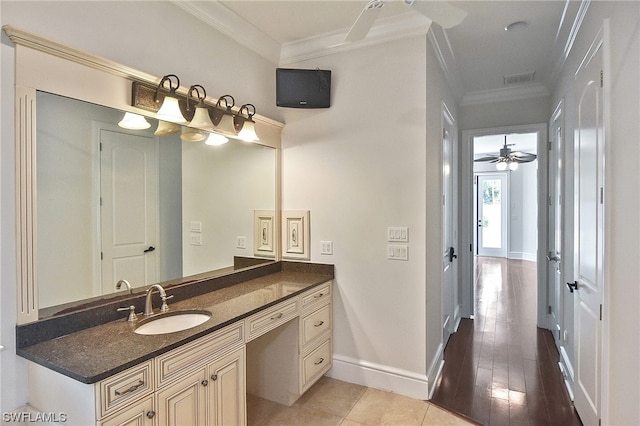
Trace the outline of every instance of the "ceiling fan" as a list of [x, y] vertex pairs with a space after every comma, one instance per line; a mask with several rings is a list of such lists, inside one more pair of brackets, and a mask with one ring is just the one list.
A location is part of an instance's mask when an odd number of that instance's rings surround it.
[[479, 158], [474, 160], [476, 162], [487, 162], [496, 163], [496, 169], [501, 170], [505, 170], [508, 168], [511, 170], [516, 170], [519, 163], [524, 163], [534, 161], [537, 157], [537, 155], [518, 151], [513, 151], [509, 147], [515, 144], [507, 144], [507, 135], [505, 135], [505, 140], [503, 148], [501, 148], [498, 155], [493, 155]]
[[[402, 0], [405, 5], [422, 14], [441, 26], [446, 29], [451, 28], [461, 23], [466, 16], [467, 12], [447, 2], [438, 0], [423, 1], [419, 0]], [[345, 42], [352, 42], [364, 39], [373, 25], [381, 9], [389, 0], [370, 0], [364, 8], [350, 29], [345, 39]]]

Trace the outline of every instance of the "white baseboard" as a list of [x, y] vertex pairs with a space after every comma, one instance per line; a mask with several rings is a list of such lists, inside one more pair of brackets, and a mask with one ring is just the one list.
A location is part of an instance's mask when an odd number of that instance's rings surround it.
[[373, 388], [392, 392], [414, 398], [424, 400], [429, 399], [429, 383], [426, 375], [375, 363], [365, 361], [339, 355], [334, 355], [333, 360], [333, 365], [327, 376], [337, 379]]
[[334, 354], [332, 367], [327, 374], [329, 377], [373, 388], [392, 392], [417, 399], [426, 400], [430, 399], [435, 390], [435, 386], [441, 374], [444, 363], [443, 356], [444, 346], [440, 344], [431, 364], [427, 375], [417, 373], [397, 368]]
[[523, 260], [535, 262], [537, 261], [537, 256], [535, 253], [517, 252], [511, 252], [511, 250], [508, 254], [508, 258], [510, 259]]

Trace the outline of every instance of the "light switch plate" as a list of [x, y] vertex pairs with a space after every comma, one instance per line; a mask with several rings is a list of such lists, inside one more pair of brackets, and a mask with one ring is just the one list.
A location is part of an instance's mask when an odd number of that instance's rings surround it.
[[408, 227], [388, 227], [387, 232], [389, 242], [408, 242], [409, 240], [408, 231]]
[[236, 248], [245, 249], [246, 247], [246, 237], [244, 236], [237, 236], [236, 239], [237, 239]]
[[200, 221], [191, 221], [190, 224], [190, 230], [191, 232], [200, 233], [202, 232], [202, 222]]
[[389, 244], [387, 248], [388, 259], [393, 260], [399, 260], [408, 261], [408, 246], [400, 244]]
[[333, 242], [331, 241], [321, 241], [321, 249], [320, 254], [323, 255], [332, 255], [333, 253]]
[[191, 234], [190, 235], [190, 245], [197, 246], [202, 246], [202, 235], [197, 233], [193, 233]]

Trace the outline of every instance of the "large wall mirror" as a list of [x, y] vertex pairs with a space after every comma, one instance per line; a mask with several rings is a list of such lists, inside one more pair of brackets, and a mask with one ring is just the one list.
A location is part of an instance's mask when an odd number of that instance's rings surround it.
[[[57, 43], [6, 25], [3, 29], [15, 44], [16, 154], [17, 297], [19, 325], [91, 304], [96, 305], [127, 294], [127, 286], [116, 287], [118, 280], [127, 280], [136, 292], [152, 283], [177, 284], [233, 272], [242, 267], [278, 260], [279, 174], [279, 152], [282, 123], [258, 115], [254, 116], [259, 142], [249, 143], [234, 139], [223, 145], [211, 146], [201, 142], [182, 142], [179, 133], [163, 136], [155, 134], [159, 123], [151, 115], [130, 106], [132, 81], [155, 85], [159, 78]], [[125, 110], [147, 115], [150, 127], [144, 130], [129, 130], [119, 126]], [[270, 223], [272, 234], [266, 247], [263, 240], [264, 223]]]
[[147, 117], [151, 125], [148, 130], [128, 130], [117, 126], [124, 113], [114, 109], [38, 91], [36, 147], [37, 157], [37, 219], [39, 305], [42, 317], [55, 312], [59, 305], [127, 290], [126, 286], [115, 287], [124, 278], [135, 288], [205, 272], [232, 268], [234, 256], [253, 256], [254, 210], [275, 210], [276, 154], [273, 148], [232, 139], [224, 145], [213, 146], [200, 142], [182, 142], [179, 133], [162, 136], [153, 135], [159, 122]]

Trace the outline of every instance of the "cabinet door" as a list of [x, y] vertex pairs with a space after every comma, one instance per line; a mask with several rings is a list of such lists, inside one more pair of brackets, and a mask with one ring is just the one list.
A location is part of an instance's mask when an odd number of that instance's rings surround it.
[[201, 368], [185, 377], [157, 392], [157, 414], [159, 426], [176, 426], [180, 425], [189, 426], [204, 426], [206, 423], [207, 404], [206, 393], [209, 382], [206, 376], [206, 368]]
[[245, 347], [243, 347], [217, 360], [208, 365], [208, 371], [210, 383], [209, 390], [209, 419], [208, 424], [212, 426], [242, 425], [246, 425], [246, 395], [245, 372]]
[[98, 423], [100, 426], [153, 426], [155, 414], [153, 394], [138, 402], [126, 408], [121, 409], [118, 413]]

